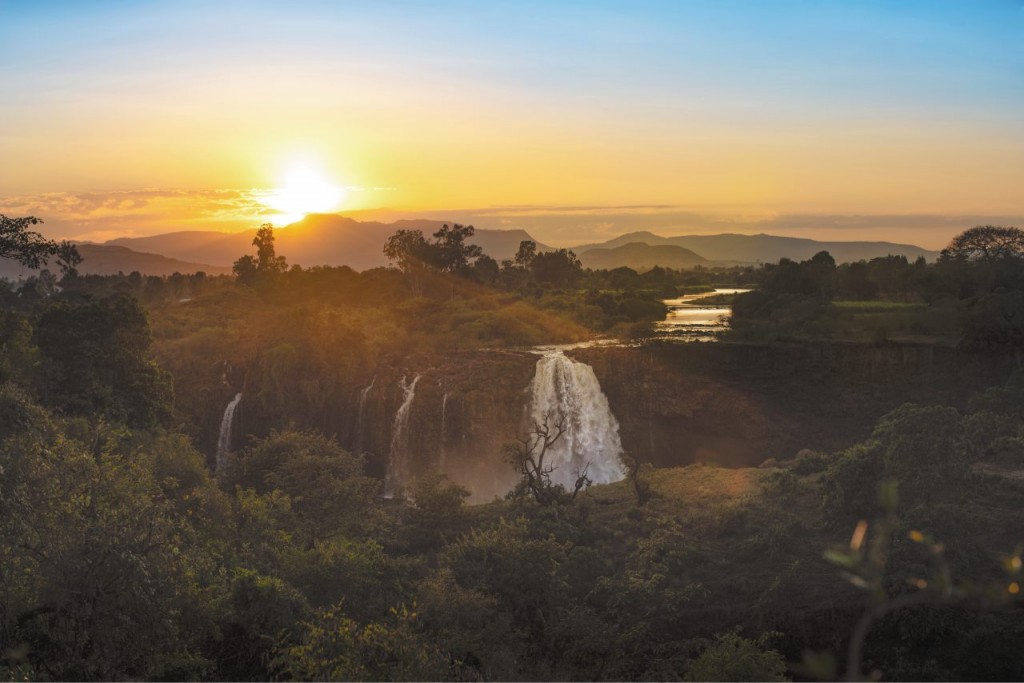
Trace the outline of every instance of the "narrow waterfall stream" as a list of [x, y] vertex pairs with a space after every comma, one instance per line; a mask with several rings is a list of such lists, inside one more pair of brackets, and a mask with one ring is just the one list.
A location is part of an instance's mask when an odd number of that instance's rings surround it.
[[237, 393], [234, 398], [227, 406], [223, 415], [218, 438], [216, 458], [215, 472], [221, 472], [226, 465], [228, 456], [231, 451], [232, 441], [232, 431], [235, 411], [242, 397], [242, 393]]
[[364, 425], [365, 405], [369, 394], [376, 382], [376, 374], [369, 385], [360, 390], [357, 418], [357, 439], [356, 454], [362, 454], [364, 446]]
[[399, 385], [404, 393], [403, 401], [396, 413], [393, 425], [388, 464], [384, 487], [384, 495], [389, 498], [394, 496], [397, 491], [406, 483], [408, 476], [409, 438], [408, 429], [409, 417], [414, 399], [416, 386], [422, 376], [418, 375], [409, 384], [404, 376]]

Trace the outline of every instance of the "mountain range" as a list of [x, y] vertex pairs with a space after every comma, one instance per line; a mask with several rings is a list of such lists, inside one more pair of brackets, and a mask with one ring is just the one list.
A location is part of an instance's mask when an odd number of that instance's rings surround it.
[[729, 234], [664, 237], [645, 231], [625, 234], [602, 243], [581, 245], [573, 249], [579, 255], [594, 249], [610, 249], [634, 243], [683, 247], [697, 253], [709, 261], [723, 263], [773, 263], [785, 258], [796, 260], [807, 260], [820, 251], [828, 251], [837, 263], [854, 262], [889, 255], [903, 255], [912, 261], [922, 256], [927, 260], [934, 261], [940, 253], [912, 245], [873, 241], [820, 241], [804, 238], [787, 237], [762, 234], [753, 235]]
[[[695, 265], [722, 265], [772, 263], [782, 258], [805, 260], [822, 250], [830, 252], [837, 263], [859, 261], [892, 254], [934, 260], [939, 253], [911, 245], [872, 241], [826, 242], [804, 238], [737, 234], [662, 236], [647, 232], [632, 232], [604, 242], [579, 245], [572, 248], [585, 267], [598, 269], [624, 266], [643, 271], [655, 266], [686, 269]], [[109, 274], [138, 271], [149, 276], [203, 271], [211, 275], [230, 272], [231, 265], [242, 255], [252, 253], [255, 229], [234, 233], [211, 231], [180, 231], [145, 237], [113, 239], [102, 244], [79, 243], [84, 260], [79, 269], [84, 274]], [[319, 265], [348, 265], [357, 271], [387, 265], [382, 247], [389, 236], [399, 229], [418, 230], [429, 236], [444, 224], [433, 220], [402, 220], [391, 223], [363, 222], [335, 214], [314, 214], [275, 232], [277, 253], [286, 256], [288, 263], [309, 267]], [[482, 247], [485, 253], [499, 261], [514, 257], [521, 241], [534, 239], [523, 229], [478, 229], [470, 241]], [[15, 278], [32, 274], [14, 263], [0, 260], [0, 277]], [[537, 251], [546, 251], [552, 248], [539, 242]]]
[[[419, 230], [428, 236], [441, 228], [444, 222], [427, 220], [402, 220], [391, 223], [363, 222], [333, 214], [314, 214], [275, 232], [275, 248], [277, 253], [286, 257], [289, 264], [298, 264], [304, 267], [320, 265], [347, 265], [358, 271], [388, 265], [382, 248], [388, 237], [400, 229]], [[254, 229], [237, 233], [227, 233], [207, 231], [186, 231], [139, 238], [120, 238], [104, 243], [136, 250], [162, 254], [168, 257], [229, 267], [242, 255], [254, 252], [252, 241], [256, 233]], [[496, 230], [478, 229], [470, 241], [482, 247], [485, 253], [498, 260], [514, 257], [521, 241], [534, 239], [524, 230]], [[551, 248], [538, 242], [538, 249], [543, 251]]]

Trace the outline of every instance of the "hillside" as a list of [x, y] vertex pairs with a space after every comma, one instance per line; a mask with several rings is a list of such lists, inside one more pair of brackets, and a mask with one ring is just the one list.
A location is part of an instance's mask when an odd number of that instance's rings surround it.
[[[228, 273], [231, 269], [218, 266], [172, 258], [156, 253], [139, 252], [124, 246], [87, 244], [78, 244], [77, 248], [84, 261], [76, 268], [82, 275], [113, 275], [137, 271], [144, 275], [167, 276], [176, 273], [188, 274], [201, 271], [211, 275]], [[0, 277], [13, 280], [34, 275], [36, 271], [25, 268], [13, 260], [0, 258]], [[57, 271], [56, 264], [50, 263], [50, 271]]]
[[685, 269], [700, 264], [707, 264], [708, 260], [688, 248], [672, 245], [650, 245], [642, 243], [630, 243], [614, 248], [595, 248], [580, 254], [580, 259], [584, 267], [594, 269], [611, 269], [623, 266], [631, 268], [639, 272], [649, 270], [657, 265], [664, 268]]
[[690, 249], [711, 261], [755, 263], [776, 262], [782, 258], [797, 260], [807, 260], [820, 251], [828, 251], [838, 263], [867, 260], [892, 254], [906, 256], [910, 261], [922, 256], [933, 262], [939, 253], [912, 245], [883, 242], [855, 241], [848, 242], [832, 241], [827, 242], [803, 238], [784, 237], [764, 234], [754, 235], [729, 234], [709, 235], [691, 235], [664, 237], [645, 231], [626, 234], [603, 243], [582, 245], [572, 248], [580, 256], [596, 249], [612, 249], [632, 243], [642, 243], [650, 245], [673, 245]]
[[[782, 258], [804, 260], [823, 250], [828, 251], [840, 264], [899, 253], [912, 261], [921, 256], [933, 262], [939, 254], [916, 246], [883, 242], [828, 242], [782, 236], [725, 234], [665, 237], [644, 231], [626, 234], [605, 242], [580, 245], [572, 248], [586, 267], [598, 269], [625, 266], [644, 271], [656, 265], [679, 269], [710, 262], [734, 264], [776, 262]], [[277, 252], [286, 256], [289, 263], [309, 267], [320, 265], [349, 266], [358, 271], [388, 265], [383, 253], [384, 241], [398, 230], [419, 230], [429, 236], [445, 223], [432, 220], [401, 220], [390, 223], [357, 220], [336, 214], [314, 214], [276, 231]], [[141, 238], [120, 238], [107, 242], [105, 246], [117, 246], [197, 264], [208, 264], [228, 268], [240, 256], [251, 252], [255, 229], [236, 233], [208, 231], [181, 231]], [[472, 242], [481, 246], [486, 254], [499, 261], [513, 257], [521, 241], [536, 239], [523, 229], [496, 230], [478, 228]], [[538, 242], [538, 251], [551, 250], [549, 246]]]
[[[286, 256], [289, 263], [309, 267], [318, 265], [349, 266], [358, 271], [388, 265], [383, 253], [384, 242], [399, 229], [420, 230], [428, 235], [440, 229], [444, 222], [425, 220], [403, 220], [392, 223], [364, 222], [333, 214], [314, 214], [275, 232], [277, 252]], [[106, 244], [157, 252], [173, 258], [202, 261], [228, 267], [243, 254], [251, 253], [255, 230], [236, 233], [222, 233], [206, 231], [183, 231], [141, 238], [119, 238]], [[485, 253], [499, 261], [514, 256], [521, 241], [534, 239], [524, 230], [492, 230], [478, 229], [471, 242], [480, 245]], [[541, 250], [549, 249], [545, 245], [539, 244]]]

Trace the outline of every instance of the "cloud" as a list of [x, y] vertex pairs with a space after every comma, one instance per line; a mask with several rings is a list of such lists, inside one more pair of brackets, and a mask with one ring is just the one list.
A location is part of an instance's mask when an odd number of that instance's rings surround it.
[[[650, 231], [661, 235], [733, 233], [766, 233], [829, 240], [881, 240], [910, 243], [929, 248], [941, 248], [958, 232], [975, 225], [988, 224], [1024, 226], [1024, 216], [1004, 215], [785, 213], [739, 207], [691, 207], [657, 204], [599, 206], [595, 205], [552, 206], [544, 205], [499, 206], [473, 209], [408, 211], [384, 209], [346, 212], [359, 220], [434, 219], [496, 229], [524, 229], [539, 240], [553, 246], [572, 246], [603, 241], [629, 232]], [[252, 228], [262, 222], [281, 222], [281, 214], [266, 203], [273, 190], [228, 188], [203, 190], [151, 188], [102, 192], [56, 193], [0, 198], [0, 213], [11, 216], [34, 215], [44, 220], [43, 232], [50, 238], [101, 241], [120, 236], [141, 236], [181, 230], [218, 230], [229, 232]], [[345, 188], [349, 191], [369, 193], [389, 188]]]
[[264, 202], [272, 190], [254, 189], [138, 189], [100, 192], [50, 193], [25, 196], [0, 197], [0, 214], [21, 216], [33, 215], [45, 220], [45, 234], [51, 237], [98, 241], [115, 236], [143, 235], [172, 230], [199, 229], [234, 231], [250, 227], [257, 221], [273, 220], [279, 213]]

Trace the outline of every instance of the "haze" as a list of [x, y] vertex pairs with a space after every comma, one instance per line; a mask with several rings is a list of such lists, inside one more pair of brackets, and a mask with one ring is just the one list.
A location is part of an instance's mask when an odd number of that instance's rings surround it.
[[[282, 226], [310, 211], [328, 210], [365, 219], [428, 218], [471, 221], [479, 228], [523, 228], [554, 247], [600, 240], [643, 228], [663, 234], [761, 232], [829, 239], [887, 239], [938, 248], [970, 224], [1023, 222], [1024, 60], [1021, 2], [989, 2], [821, 3], [790, 2], [572, 3], [248, 3], [79, 3], [5, 2], [0, 5], [0, 158], [0, 214], [40, 216], [50, 237], [101, 240], [187, 229], [242, 230], [268, 220]], [[275, 203], [292, 168], [313, 176], [321, 194], [305, 209]], [[319, 200], [337, 196], [333, 208]]]

